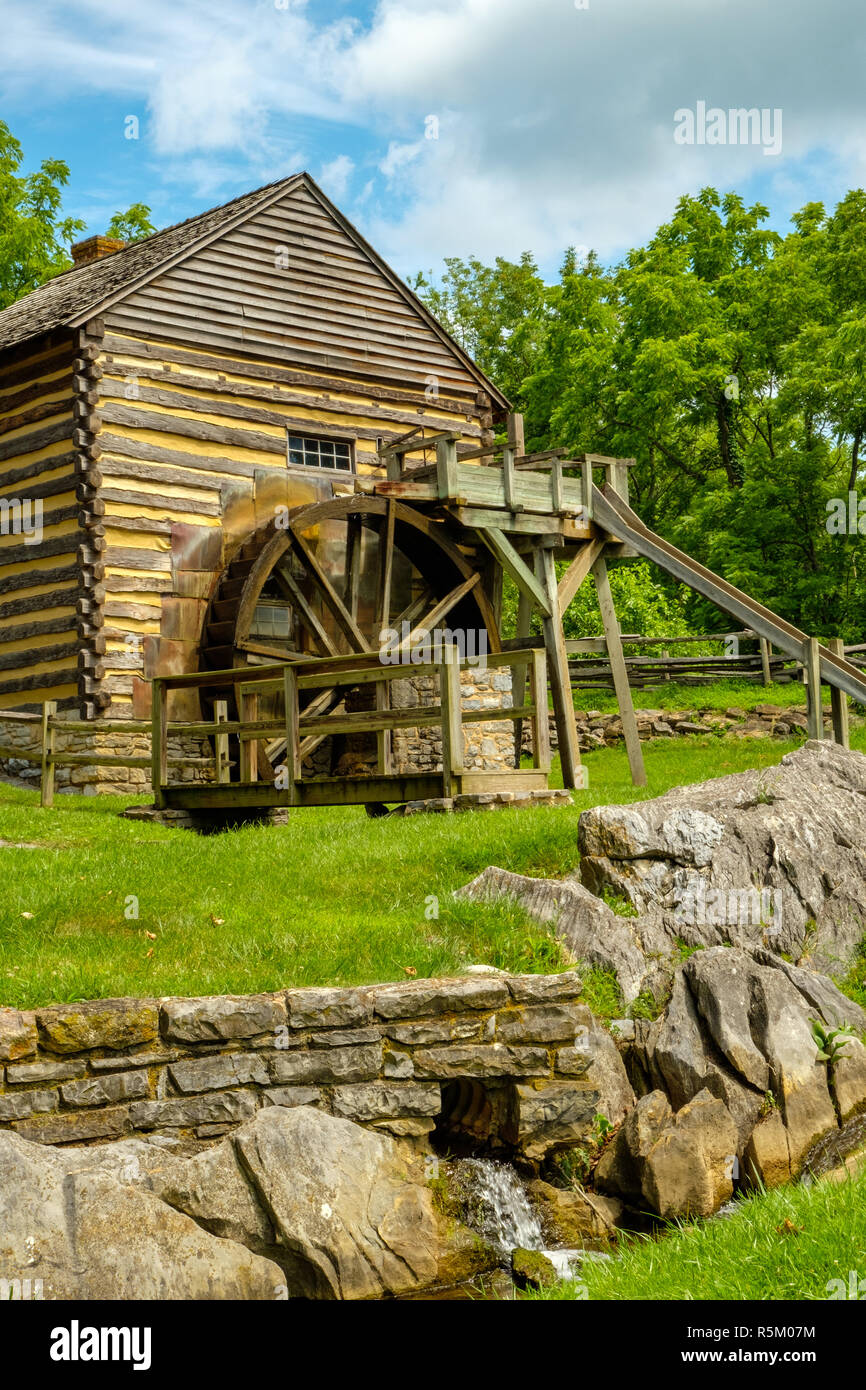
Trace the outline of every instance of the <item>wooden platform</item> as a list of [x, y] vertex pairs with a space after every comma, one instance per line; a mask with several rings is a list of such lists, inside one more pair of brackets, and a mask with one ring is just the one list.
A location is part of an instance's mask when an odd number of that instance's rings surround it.
[[451, 780], [451, 791], [444, 792], [442, 773], [310, 779], [296, 784], [294, 795], [272, 783], [260, 782], [170, 785], [162, 789], [165, 808], [191, 810], [268, 809], [282, 807], [307, 807], [371, 803], [394, 804], [468, 794], [546, 790], [548, 785], [547, 774], [532, 769], [494, 774], [490, 772], [469, 773]]

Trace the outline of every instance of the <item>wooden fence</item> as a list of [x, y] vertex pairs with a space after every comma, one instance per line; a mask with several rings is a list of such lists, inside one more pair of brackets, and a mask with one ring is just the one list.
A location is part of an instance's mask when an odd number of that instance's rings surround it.
[[[623, 647], [661, 648], [661, 654], [626, 656], [626, 666], [630, 685], [635, 689], [675, 682], [687, 685], [696, 685], [731, 678], [768, 684], [800, 679], [800, 665], [792, 658], [773, 651], [769, 642], [748, 629], [735, 632], [665, 637], [650, 637], [622, 634]], [[572, 689], [599, 689], [614, 688], [604, 637], [566, 640]], [[680, 644], [725, 644], [733, 642], [737, 644], [733, 654], [726, 653], [672, 656], [669, 649]], [[755, 651], [739, 652], [739, 642], [755, 644]]]
[[[153, 679], [152, 720], [74, 720], [60, 716], [55, 702], [45, 702], [41, 714], [0, 710], [0, 719], [29, 725], [38, 739], [29, 749], [0, 744], [0, 757], [41, 762], [41, 805], [49, 809], [54, 803], [57, 766], [125, 767], [150, 769], [155, 805], [160, 808], [184, 795], [200, 806], [280, 804], [272, 784], [261, 781], [260, 744], [267, 764], [284, 754], [285, 793], [281, 804], [349, 804], [451, 795], [460, 790], [477, 792], [515, 787], [546, 787], [550, 764], [546, 655], [542, 648], [486, 654], [486, 666], [510, 666], [522, 658], [530, 672], [530, 701], [519, 708], [463, 709], [460, 673], [476, 666], [475, 661], [461, 661], [456, 647], [446, 646], [439, 662], [386, 666], [375, 652], [283, 664]], [[521, 724], [525, 718], [533, 727], [533, 768], [480, 773], [465, 768], [463, 724], [509, 721]], [[325, 738], [348, 732], [376, 735], [376, 765], [371, 775], [354, 777], [304, 777], [303, 762]], [[438, 726], [442, 735], [442, 770], [425, 774], [393, 773], [391, 734], [396, 729]], [[149, 735], [152, 752], [143, 755], [57, 750], [57, 733]], [[390, 708], [390, 686], [395, 680], [438, 675], [441, 691], [438, 704]], [[168, 719], [169, 693], [176, 689], [211, 690], [214, 718], [195, 722]], [[213, 747], [210, 755], [169, 757], [168, 740], [173, 736], [195, 738]], [[169, 768], [193, 764], [210, 767], [213, 781], [194, 785], [170, 781]], [[372, 684], [377, 706], [372, 710], [346, 711], [345, 690]], [[259, 718], [261, 701], [276, 694], [285, 696], [285, 716]], [[229, 698], [233, 694], [240, 718], [229, 719]], [[301, 711], [301, 691], [311, 696]], [[232, 740], [238, 753], [232, 760]], [[236, 765], [239, 779], [231, 780]]]

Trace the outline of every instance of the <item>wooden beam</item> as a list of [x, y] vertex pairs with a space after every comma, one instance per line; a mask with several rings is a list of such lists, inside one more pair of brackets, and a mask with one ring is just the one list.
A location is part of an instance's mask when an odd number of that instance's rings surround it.
[[[519, 591], [516, 627], [516, 642], [525, 641], [529, 636], [533, 607], [529, 598], [523, 591]], [[528, 667], [525, 661], [511, 667], [512, 689], [512, 702], [515, 707], [523, 706], [525, 699]], [[523, 720], [516, 720], [514, 728], [515, 767], [519, 769], [522, 752]]]
[[[547, 694], [548, 688], [546, 660], [544, 650], [533, 650], [531, 664], [531, 702], [533, 707], [532, 730], [534, 765], [537, 770], [549, 773], [551, 766], [551, 755], [548, 704]], [[522, 720], [517, 725], [522, 728]]]
[[[831, 686], [831, 702], [833, 733], [835, 742], [846, 749], [850, 748], [849, 733], [849, 722], [848, 699], [845, 693], [834, 686]], [[827, 645], [832, 653], [844, 659], [845, 651], [843, 640], [838, 637], [830, 638]]]
[[807, 688], [808, 702], [807, 716], [808, 724], [808, 735], [810, 739], [822, 740], [824, 735], [821, 693], [820, 660], [819, 643], [817, 639], [807, 637], [803, 645], [804, 680]]
[[459, 654], [456, 647], [446, 647], [443, 652], [439, 670], [442, 738], [443, 794], [447, 798], [453, 795], [456, 781], [458, 787], [464, 764], [464, 750], [461, 711], [461, 687]]
[[[765, 687], [771, 685], [770, 652], [770, 644], [766, 638], [759, 638], [762, 673], [762, 682]], [[839, 653], [844, 656], [844, 649]]]
[[339, 656], [337, 649], [330, 636], [307, 600], [289, 567], [289, 565], [276, 565], [272, 572], [275, 581], [298, 612], [311, 634], [328, 656]]
[[301, 777], [301, 762], [299, 742], [299, 708], [297, 674], [292, 666], [287, 666], [284, 673], [285, 718], [286, 722], [286, 755], [287, 799], [289, 805], [297, 804], [299, 796], [299, 785]]
[[399, 653], [409, 651], [418, 640], [432, 631], [442, 620], [465, 596], [473, 590], [480, 581], [480, 575], [476, 572], [453, 589], [437, 603], [411, 631], [395, 650]]
[[582, 771], [567, 657], [559, 607], [554, 557], [548, 548], [537, 551], [536, 561], [544, 593], [547, 613], [541, 618], [547, 654], [550, 686], [553, 699], [562, 769], [563, 784], [567, 789], [582, 786]]
[[41, 764], [41, 807], [48, 810], [53, 806], [55, 789], [55, 764], [53, 758], [55, 743], [55, 732], [51, 725], [51, 720], [57, 711], [57, 701], [46, 701], [42, 707], [41, 732], [42, 743]]
[[[216, 782], [223, 783], [230, 781], [228, 733], [219, 733], [214, 737], [215, 748]], [[228, 705], [226, 700], [215, 700], [214, 705], [215, 723], [227, 723], [228, 715]]]
[[162, 809], [165, 805], [164, 789], [168, 778], [167, 747], [167, 714], [168, 690], [163, 679], [155, 678], [152, 683], [152, 727], [151, 732], [152, 750], [152, 767], [151, 772], [155, 809]]
[[647, 779], [620, 634], [620, 630], [611, 593], [606, 561], [601, 554], [594, 563], [592, 568], [597, 590], [614, 688], [619, 706], [632, 780], [635, 786], [646, 786]]
[[350, 645], [357, 651], [364, 651], [367, 644], [357, 624], [325, 574], [300, 532], [290, 529], [291, 544], [321, 594], [324, 601]]
[[[519, 591], [525, 593], [533, 605], [537, 606], [545, 619], [551, 616], [551, 596], [544, 586], [537, 580], [514, 547], [501, 530], [494, 527], [483, 528], [479, 533], [487, 546], [517, 586]], [[554, 602], [556, 597], [554, 592], [553, 598]]]
[[458, 462], [456, 446], [456, 435], [441, 435], [437, 440], [436, 448], [437, 490], [440, 499], [455, 498], [458, 494]]
[[564, 613], [589, 574], [594, 564], [604, 551], [604, 542], [600, 540], [591, 540], [584, 544], [558, 583], [558, 600], [561, 613]]

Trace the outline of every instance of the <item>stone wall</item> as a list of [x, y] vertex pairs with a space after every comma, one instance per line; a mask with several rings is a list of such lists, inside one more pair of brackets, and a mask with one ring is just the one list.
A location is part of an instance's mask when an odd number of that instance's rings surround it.
[[[712, 707], [700, 707], [687, 710], [639, 709], [635, 711], [640, 740], [699, 734], [727, 734], [745, 738], [807, 736], [808, 723], [804, 707], [781, 707], [762, 702], [747, 709], [732, 706], [722, 710]], [[575, 714], [580, 750], [586, 751], [623, 742], [622, 718], [616, 713], [576, 709]], [[524, 721], [522, 746], [524, 753], [531, 753], [531, 733], [528, 722]], [[552, 748], [558, 748], [558, 736], [554, 716], [550, 714], [550, 738]], [[832, 736], [831, 710], [827, 706], [823, 710], [825, 735]], [[851, 728], [862, 725], [863, 719], [849, 712]]]
[[[56, 790], [87, 794], [112, 793], [125, 796], [147, 794], [152, 790], [148, 769], [133, 767], [115, 767], [94, 765], [56, 766], [55, 782]], [[118, 757], [151, 757], [150, 734], [112, 733], [95, 732], [82, 723], [80, 732], [58, 732], [55, 736], [55, 752], [88, 753]], [[172, 778], [179, 781], [201, 782], [213, 780], [212, 755], [207, 741], [185, 737], [173, 737], [168, 740], [168, 759], [184, 759], [183, 765], [171, 766]], [[0, 744], [36, 752], [41, 760], [41, 728], [39, 723], [4, 720], [0, 710]], [[38, 787], [41, 779], [41, 762], [22, 759], [0, 758], [0, 773], [31, 782]], [[64, 711], [62, 717], [71, 720], [75, 718], [74, 712]]]
[[453, 1144], [522, 1153], [531, 1160], [588, 1132], [599, 1110], [616, 1123], [634, 1100], [616, 1045], [580, 1002], [581, 980], [569, 972], [555, 976], [491, 974], [355, 988], [292, 989], [257, 996], [111, 1000], [56, 1005], [27, 1012], [0, 1008], [0, 1127], [44, 1144], [91, 1143], [123, 1136], [157, 1133], [202, 1141], [217, 1139], [268, 1105], [308, 1105], [403, 1137], [425, 1139], [436, 1128]]

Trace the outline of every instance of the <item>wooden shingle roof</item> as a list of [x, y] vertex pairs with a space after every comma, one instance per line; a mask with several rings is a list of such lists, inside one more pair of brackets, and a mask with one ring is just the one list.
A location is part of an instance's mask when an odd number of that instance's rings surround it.
[[210, 242], [249, 219], [301, 183], [309, 188], [412, 306], [467, 367], [496, 405], [507, 408], [509, 403], [402, 280], [392, 271], [348, 220], [335, 207], [307, 173], [301, 172], [260, 188], [168, 228], [87, 265], [69, 269], [0, 312], [0, 352], [57, 329], [78, 327]]

